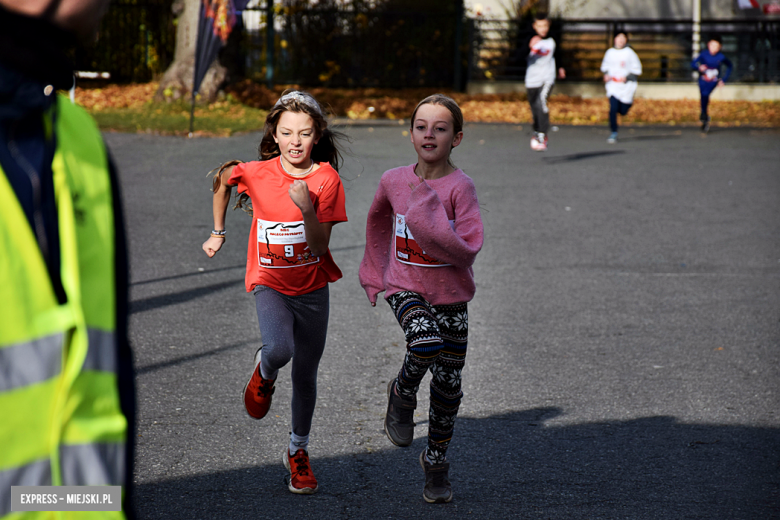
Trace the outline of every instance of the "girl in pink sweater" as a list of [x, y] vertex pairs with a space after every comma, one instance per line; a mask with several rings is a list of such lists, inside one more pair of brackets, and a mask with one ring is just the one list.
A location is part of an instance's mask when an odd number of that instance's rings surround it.
[[483, 244], [483, 229], [475, 187], [472, 180], [450, 161], [450, 151], [462, 141], [463, 116], [456, 102], [447, 96], [436, 94], [423, 99], [416, 107], [411, 118], [411, 139], [418, 156], [417, 164], [392, 169], [383, 174], [368, 216], [365, 253], [359, 271], [360, 280], [372, 305], [376, 304], [377, 294], [383, 291], [406, 336], [407, 352], [400, 372], [388, 385], [388, 405], [384, 428], [392, 444], [404, 447], [411, 445], [414, 435], [413, 413], [416, 408], [416, 393], [426, 372], [431, 370], [428, 446], [420, 455], [420, 462], [425, 474], [424, 499], [430, 503], [450, 502], [452, 495], [446, 455], [461, 399], [461, 374], [466, 355], [468, 326], [467, 303], [474, 297], [475, 289], [472, 265]]

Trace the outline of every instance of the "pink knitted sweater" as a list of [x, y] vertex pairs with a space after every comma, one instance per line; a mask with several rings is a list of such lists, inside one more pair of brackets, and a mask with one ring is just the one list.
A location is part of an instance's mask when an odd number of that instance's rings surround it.
[[475, 186], [471, 178], [458, 169], [444, 177], [423, 182], [414, 172], [414, 165], [389, 170], [383, 174], [368, 215], [365, 253], [359, 269], [359, 279], [371, 303], [376, 302], [378, 292], [385, 291], [385, 298], [404, 290], [417, 292], [433, 305], [451, 304], [470, 301], [476, 293], [472, 265], [483, 244], [483, 228]]

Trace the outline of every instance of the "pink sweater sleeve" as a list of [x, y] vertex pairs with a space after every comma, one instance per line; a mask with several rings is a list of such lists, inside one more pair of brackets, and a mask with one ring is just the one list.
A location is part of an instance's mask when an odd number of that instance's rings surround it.
[[389, 262], [389, 252], [393, 230], [393, 210], [381, 180], [367, 217], [366, 232], [366, 243], [364, 256], [359, 268], [359, 279], [371, 303], [377, 302], [377, 294], [385, 290], [384, 276]]
[[483, 244], [484, 234], [475, 187], [470, 181], [453, 191], [453, 210], [455, 214], [454, 230], [450, 225], [447, 214], [436, 192], [424, 180], [414, 190], [409, 198], [406, 222], [416, 241], [428, 254], [441, 261], [463, 268], [467, 268], [472, 266]]

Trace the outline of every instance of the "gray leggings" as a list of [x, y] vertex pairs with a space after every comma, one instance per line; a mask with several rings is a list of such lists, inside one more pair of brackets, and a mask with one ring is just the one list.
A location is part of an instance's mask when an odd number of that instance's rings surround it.
[[299, 436], [307, 436], [310, 431], [317, 393], [317, 378], [318, 366], [325, 346], [329, 314], [329, 290], [327, 286], [303, 295], [295, 296], [288, 296], [266, 286], [257, 286], [254, 291], [259, 325], [263, 345], [261, 359], [263, 373], [276, 380], [279, 370], [292, 359], [292, 431]]

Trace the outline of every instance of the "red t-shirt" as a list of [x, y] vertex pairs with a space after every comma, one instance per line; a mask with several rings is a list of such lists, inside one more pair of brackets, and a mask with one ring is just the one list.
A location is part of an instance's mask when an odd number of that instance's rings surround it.
[[318, 220], [322, 223], [347, 221], [344, 190], [338, 173], [327, 163], [319, 163], [319, 168], [304, 177], [293, 177], [286, 173], [280, 165], [280, 157], [265, 161], [256, 161], [239, 164], [233, 168], [229, 183], [238, 186], [238, 193], [247, 193], [252, 200], [253, 218], [247, 253], [247, 265], [245, 283], [248, 292], [258, 285], [267, 286], [287, 295], [299, 295], [309, 293], [341, 278], [342, 274], [328, 250], [325, 255], [318, 257], [311, 256], [305, 239], [304, 223], [300, 209], [293, 203], [288, 192], [289, 187], [296, 178], [306, 181]]

